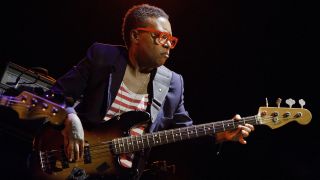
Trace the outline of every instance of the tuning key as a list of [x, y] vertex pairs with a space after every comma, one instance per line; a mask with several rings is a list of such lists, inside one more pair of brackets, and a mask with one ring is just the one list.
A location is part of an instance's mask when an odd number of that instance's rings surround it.
[[46, 103], [42, 103], [42, 110], [45, 111], [46, 111], [47, 108], [48, 110], [48, 104]]
[[286, 104], [288, 104], [291, 109], [293, 104], [294, 105], [295, 104], [295, 100], [294, 100], [290, 98], [286, 100]]
[[266, 107], [268, 107], [268, 100], [269, 99], [265, 98], [266, 102]]
[[282, 99], [281, 98], [277, 98], [276, 103], [278, 108], [280, 108], [280, 106]]
[[306, 103], [305, 102], [302, 98], [301, 100], [300, 98], [299, 103], [301, 107], [302, 109]]
[[38, 102], [39, 101], [35, 98], [32, 98], [31, 100], [33, 108], [34, 107], [35, 107]]

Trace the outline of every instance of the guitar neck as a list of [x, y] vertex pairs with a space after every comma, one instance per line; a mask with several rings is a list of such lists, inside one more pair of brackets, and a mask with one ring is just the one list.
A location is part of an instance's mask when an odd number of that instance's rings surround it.
[[210, 135], [221, 132], [236, 129], [240, 125], [249, 124], [256, 125], [260, 124], [259, 116], [249, 116], [251, 117], [246, 117], [239, 120], [232, 120], [234, 119], [203, 124], [190, 126], [186, 127], [167, 130], [150, 133], [138, 136], [131, 136], [120, 138], [114, 139], [112, 142], [112, 149], [114, 149], [114, 153], [117, 154], [133, 152], [141, 150], [147, 148], [181, 141], [200, 137]]
[[24, 91], [15, 97], [11, 96], [7, 96], [1, 95], [0, 98], [0, 105], [6, 106], [11, 108], [17, 112], [19, 116], [20, 119], [33, 119], [46, 118], [52, 123], [58, 125], [62, 124], [67, 115], [64, 105], [60, 105], [50, 101], [44, 98], [31, 93], [26, 91]]

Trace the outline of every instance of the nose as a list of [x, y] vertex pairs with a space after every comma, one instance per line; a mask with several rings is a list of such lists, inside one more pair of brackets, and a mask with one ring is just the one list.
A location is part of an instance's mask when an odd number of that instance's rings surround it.
[[165, 44], [163, 46], [168, 49], [171, 49], [172, 45], [171, 41], [167, 40]]

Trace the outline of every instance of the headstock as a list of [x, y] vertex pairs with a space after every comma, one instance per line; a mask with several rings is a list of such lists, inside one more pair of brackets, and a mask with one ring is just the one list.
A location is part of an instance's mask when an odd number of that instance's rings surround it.
[[57, 125], [62, 123], [66, 117], [67, 113], [64, 108], [66, 108], [62, 105], [60, 105], [41, 97], [26, 91], [22, 91], [18, 96], [14, 97], [7, 97], [8, 106], [15, 110], [18, 114], [20, 119], [33, 119], [46, 118], [52, 123]]
[[286, 102], [289, 106], [288, 108], [282, 107], [280, 107], [281, 99], [277, 99], [277, 107], [261, 107], [260, 106], [258, 115], [260, 120], [260, 123], [268, 126], [273, 129], [279, 128], [280, 127], [292, 121], [297, 121], [299, 124], [304, 125], [308, 124], [311, 120], [312, 116], [311, 112], [307, 109], [303, 108], [304, 104], [305, 106], [305, 101], [301, 99], [299, 101], [301, 108], [292, 108], [292, 105], [296, 102], [292, 99], [287, 99]]

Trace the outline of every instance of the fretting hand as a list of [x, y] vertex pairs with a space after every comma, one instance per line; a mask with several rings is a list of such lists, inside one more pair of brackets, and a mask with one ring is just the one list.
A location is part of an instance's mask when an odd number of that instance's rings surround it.
[[[254, 131], [254, 126], [250, 124], [246, 124], [244, 125], [238, 125], [237, 129], [228, 131], [222, 132], [216, 134], [216, 143], [220, 143], [224, 141], [237, 141], [241, 143], [242, 144], [247, 144], [247, 142], [244, 138], [248, 137], [250, 133], [250, 132]], [[235, 115], [233, 119], [236, 120], [240, 120], [241, 118], [239, 114]]]

